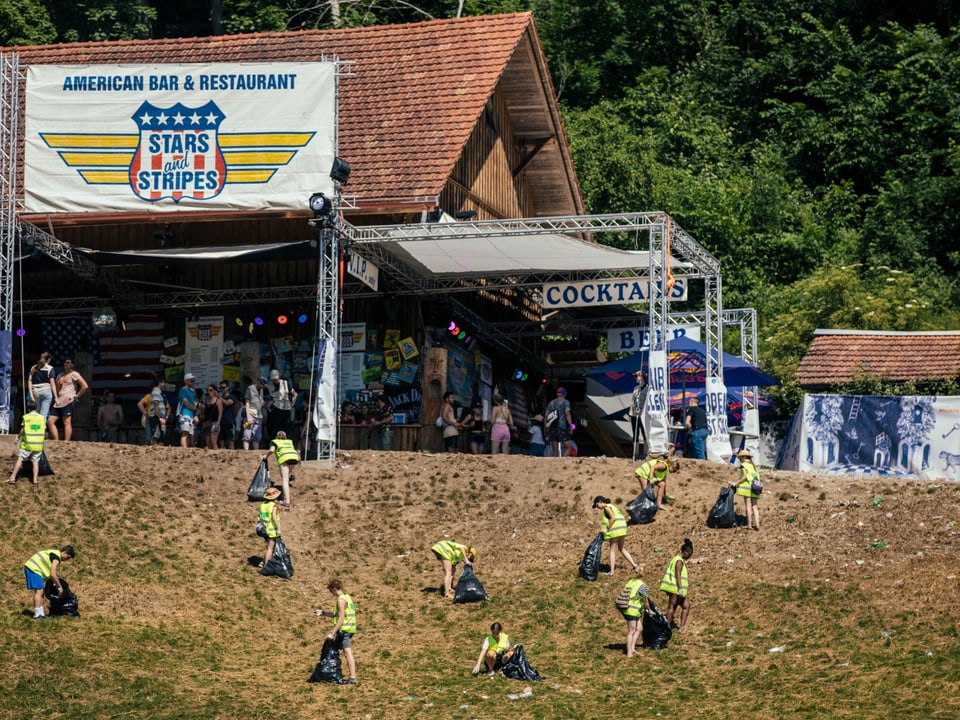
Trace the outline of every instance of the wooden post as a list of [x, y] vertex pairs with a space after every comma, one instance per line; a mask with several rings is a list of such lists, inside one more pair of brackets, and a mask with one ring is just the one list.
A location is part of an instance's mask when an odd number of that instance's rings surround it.
[[441, 410], [444, 394], [446, 390], [448, 359], [447, 349], [440, 347], [432, 347], [426, 350], [421, 408], [421, 422], [424, 426], [424, 431], [421, 435], [421, 444], [423, 449], [438, 452], [443, 451], [442, 430], [435, 426], [435, 421]]

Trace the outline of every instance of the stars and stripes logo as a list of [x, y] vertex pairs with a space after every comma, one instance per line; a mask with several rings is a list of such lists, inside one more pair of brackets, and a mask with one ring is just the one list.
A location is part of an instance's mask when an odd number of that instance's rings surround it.
[[130, 165], [129, 176], [134, 193], [145, 200], [153, 201], [170, 198], [177, 202], [186, 197], [196, 200], [207, 200], [217, 196], [222, 190], [226, 182], [227, 169], [218, 136], [224, 115], [213, 100], [202, 106], [192, 109], [180, 103], [162, 109], [149, 102], [143, 102], [133, 117], [140, 131], [139, 142]]

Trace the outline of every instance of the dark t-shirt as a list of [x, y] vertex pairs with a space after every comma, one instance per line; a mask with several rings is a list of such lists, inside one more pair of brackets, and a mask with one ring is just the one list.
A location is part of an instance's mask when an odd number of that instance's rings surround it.
[[688, 408], [686, 416], [690, 418], [690, 426], [692, 430], [705, 429], [707, 428], [707, 419], [705, 411], [701, 406], [695, 406]]

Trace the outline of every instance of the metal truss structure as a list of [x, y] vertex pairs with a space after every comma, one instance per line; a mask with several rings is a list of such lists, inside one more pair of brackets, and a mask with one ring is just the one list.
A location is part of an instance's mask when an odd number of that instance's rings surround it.
[[[542, 306], [541, 290], [544, 284], [561, 281], [571, 282], [620, 278], [642, 278], [661, 288], [674, 277], [704, 280], [705, 288], [704, 337], [708, 349], [722, 347], [722, 297], [719, 261], [663, 212], [638, 213], [447, 223], [423, 223], [403, 225], [347, 227], [345, 241], [349, 250], [387, 271], [395, 283], [394, 294], [452, 294], [508, 288], [525, 292], [531, 301]], [[639, 250], [641, 234], [646, 234], [650, 266], [626, 270], [592, 269], [558, 272], [554, 271], [487, 273], [477, 277], [425, 277], [389, 250], [390, 243], [465, 239], [480, 243], [486, 238], [512, 237], [518, 239], [549, 235], [586, 239], [609, 233], [634, 233]], [[502, 331], [500, 325], [488, 323], [458, 303], [457, 312], [492, 344], [534, 367], [542, 367], [543, 362], [512, 339], [520, 335]], [[667, 293], [660, 293], [658, 298], [648, 304], [648, 327], [661, 331], [654, 336], [663, 339], [670, 314]], [[722, 377], [722, 354], [715, 363], [712, 353], [708, 352], [707, 377]], [[671, 272], [671, 259], [683, 260], [684, 268]]]
[[0, 374], [0, 433], [9, 433], [12, 416], [10, 404], [10, 372], [13, 342], [14, 282], [17, 217], [17, 176], [19, 131], [20, 85], [22, 77], [17, 55], [0, 53], [0, 158], [0, 357], [5, 358], [2, 363], [5, 369]]

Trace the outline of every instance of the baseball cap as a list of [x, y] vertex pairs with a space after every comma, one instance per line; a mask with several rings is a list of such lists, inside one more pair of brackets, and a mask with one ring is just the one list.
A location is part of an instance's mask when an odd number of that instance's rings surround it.
[[276, 369], [272, 369], [270, 373], [270, 379], [272, 380], [276, 379], [280, 379], [280, 375], [279, 370]]
[[558, 395], [562, 395], [566, 396], [567, 392], [564, 387], [558, 387], [557, 389], [557, 393]]

